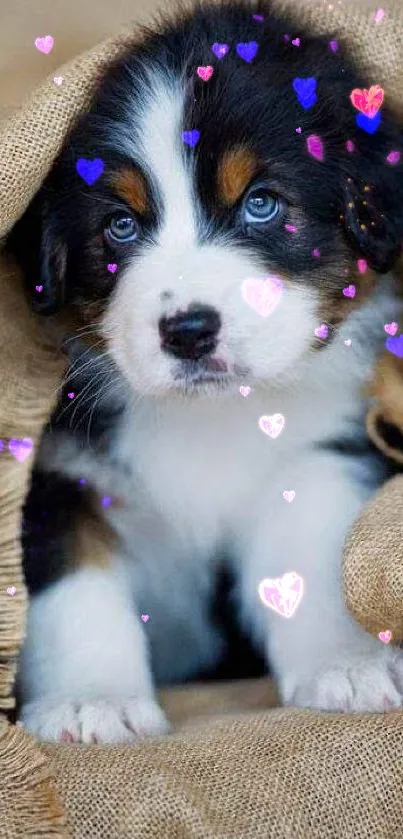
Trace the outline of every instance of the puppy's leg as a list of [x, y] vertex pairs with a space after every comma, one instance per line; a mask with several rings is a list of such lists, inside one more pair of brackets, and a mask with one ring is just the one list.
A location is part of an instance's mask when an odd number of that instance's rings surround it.
[[66, 576], [33, 598], [28, 615], [27, 640], [22, 652], [20, 672], [20, 689], [23, 701], [20, 714], [21, 722], [39, 738], [86, 742], [113, 742], [128, 741], [150, 734], [159, 734], [168, 730], [167, 722], [155, 699], [149, 666], [145, 633], [140, 618], [135, 615], [131, 593], [115, 569], [84, 567]]
[[[288, 704], [321, 709], [348, 711], [378, 711], [401, 706], [403, 693], [403, 653], [384, 644], [364, 631], [348, 613], [343, 598], [341, 576], [342, 551], [346, 535], [369, 494], [365, 464], [328, 454], [318, 454], [294, 464], [282, 474], [281, 484], [265, 498], [260, 498], [253, 534], [245, 547], [243, 571], [243, 605], [256, 633], [265, 645], [276, 675], [283, 700]], [[293, 570], [304, 579], [304, 595], [292, 617], [286, 618], [261, 604], [258, 592], [259, 582], [265, 578], [277, 578]], [[292, 503], [285, 502], [281, 493], [286, 489], [293, 489], [297, 492]]]

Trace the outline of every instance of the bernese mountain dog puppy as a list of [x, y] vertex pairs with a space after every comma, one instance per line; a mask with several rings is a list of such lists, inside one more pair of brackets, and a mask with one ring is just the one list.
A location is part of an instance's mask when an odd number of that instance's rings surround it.
[[[225, 656], [225, 633], [211, 613], [218, 572], [225, 565], [231, 574], [230, 597], [240, 629], [272, 669], [283, 703], [300, 707], [347, 712], [379, 711], [403, 705], [403, 653], [366, 633], [347, 613], [341, 583], [342, 546], [355, 518], [385, 476], [385, 466], [368, 445], [365, 434], [366, 385], [385, 340], [385, 324], [400, 317], [401, 304], [393, 272], [403, 237], [403, 133], [376, 80], [360, 76], [340, 43], [299, 30], [264, 6], [225, 1], [188, 8], [147, 31], [101, 74], [88, 110], [75, 123], [51, 172], [10, 238], [9, 247], [22, 267], [36, 309], [48, 315], [70, 306], [81, 326], [65, 343], [72, 364], [63, 396], [42, 439], [25, 511], [24, 542], [26, 575], [31, 594], [27, 633], [19, 674], [22, 724], [44, 740], [119, 742], [166, 731], [169, 725], [156, 699], [155, 686], [211, 672]], [[290, 596], [283, 585], [299, 581]]]

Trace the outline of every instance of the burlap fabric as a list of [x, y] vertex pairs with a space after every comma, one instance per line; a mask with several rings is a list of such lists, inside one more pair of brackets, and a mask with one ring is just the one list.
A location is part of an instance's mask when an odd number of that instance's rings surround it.
[[[23, 730], [0, 719], [0, 837], [18, 837], [138, 837], [142, 839], [254, 839], [260, 837], [279, 839], [400, 839], [403, 835], [403, 714], [342, 716], [279, 709], [251, 714], [250, 708], [273, 704], [272, 691], [254, 687], [252, 702], [235, 689], [221, 704], [208, 703], [210, 712], [249, 708], [249, 714], [200, 722], [189, 689], [181, 692], [175, 717], [179, 730], [168, 738], [120, 748], [62, 746], [41, 748]], [[0, 125], [0, 236], [4, 236], [28, 204], [46, 174], [75, 115], [86, 105], [96, 76], [103, 65], [133, 33], [127, 32], [60, 69], [65, 81], [57, 88], [52, 78], [45, 82], [22, 108]], [[29, 438], [35, 444], [54, 403], [64, 365], [41, 321], [32, 315], [23, 296], [20, 277], [3, 259], [0, 270], [0, 439]], [[345, 559], [346, 591], [353, 610], [372, 631], [391, 628], [396, 639], [403, 636], [400, 594], [402, 577], [400, 522], [401, 504], [397, 480], [380, 492], [352, 533]], [[274, 7], [292, 10], [295, 36], [301, 23], [309, 25], [312, 30], [348, 40], [358, 62], [385, 91], [388, 99], [398, 110], [403, 102], [403, 8], [399, 0], [389, 3], [379, 24], [373, 21], [379, 2], [339, 2], [280, 0]], [[17, 656], [23, 635], [26, 603], [19, 539], [21, 510], [33, 457], [18, 461], [3, 443], [0, 484], [0, 709], [10, 709]], [[372, 607], [363, 613], [359, 605], [365, 592], [372, 591]], [[373, 581], [372, 560], [376, 564], [377, 586]], [[163, 704], [172, 702], [172, 692], [166, 693]], [[384, 528], [392, 534], [387, 543]]]

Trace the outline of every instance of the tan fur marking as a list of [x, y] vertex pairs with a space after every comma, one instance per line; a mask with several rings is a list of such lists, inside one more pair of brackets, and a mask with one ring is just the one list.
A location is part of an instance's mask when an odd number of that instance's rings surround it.
[[118, 196], [124, 200], [136, 213], [144, 214], [147, 209], [147, 188], [142, 174], [134, 168], [126, 167], [113, 175], [112, 181], [112, 185]]
[[71, 535], [70, 544], [70, 550], [71, 564], [75, 567], [89, 566], [103, 568], [107, 568], [111, 562], [111, 556], [115, 548], [115, 537], [111, 529], [103, 517], [102, 512], [101, 499], [94, 494], [89, 497], [88, 502], [74, 521], [74, 531]]
[[240, 197], [251, 180], [258, 168], [258, 161], [256, 157], [249, 149], [244, 146], [239, 146], [225, 152], [219, 163], [217, 173], [217, 183], [218, 195], [221, 202], [227, 206], [233, 206]]

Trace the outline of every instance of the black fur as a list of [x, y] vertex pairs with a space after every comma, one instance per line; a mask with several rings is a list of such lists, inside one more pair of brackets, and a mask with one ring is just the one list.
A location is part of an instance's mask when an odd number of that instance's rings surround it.
[[[332, 269], [345, 258], [347, 243], [377, 271], [384, 272], [393, 265], [403, 237], [403, 159], [393, 167], [385, 161], [390, 150], [402, 150], [402, 132], [384, 103], [380, 128], [371, 136], [356, 126], [356, 112], [349, 98], [351, 90], [376, 84], [378, 79], [366, 79], [357, 73], [341, 46], [336, 54], [329, 49], [329, 38], [314, 38], [299, 29], [300, 47], [283, 38], [294, 31], [290, 21], [273, 16], [265, 3], [258, 10], [264, 17], [264, 22], [253, 20], [251, 7], [245, 2], [222, 2], [164, 22], [157, 33], [146, 31], [143, 43], [132, 47], [110, 67], [98, 86], [89, 111], [78, 120], [40, 194], [15, 229], [9, 244], [23, 265], [31, 294], [39, 310], [53, 312], [64, 303], [106, 299], [120, 276], [107, 271], [107, 263], [116, 260], [121, 268], [153, 240], [164, 211], [152, 180], [148, 211], [140, 220], [142, 233], [137, 242], [112, 249], [102, 235], [108, 216], [121, 205], [108, 187], [108, 175], [124, 162], [117, 150], [117, 137], [130, 129], [130, 102], [141, 95], [145, 67], [153, 66], [187, 80], [187, 101], [183, 130], [197, 127], [202, 133], [196, 149], [184, 148], [185, 154], [196, 158], [199, 199], [204, 215], [199, 238], [210, 238], [223, 231], [241, 247], [253, 247], [272, 268], [276, 266], [301, 281], [319, 283], [338, 299], [345, 279], [339, 270], [332, 279]], [[266, 175], [284, 200], [282, 223], [247, 231], [241, 230], [237, 210], [229, 212], [218, 206], [214, 184], [216, 165], [230, 138], [232, 143], [245, 140], [267, 164]], [[104, 173], [93, 186], [87, 186], [74, 169], [79, 157], [101, 157], [105, 164]], [[317, 103], [306, 111], [298, 102], [291, 83], [295, 77], [317, 79]], [[322, 137], [326, 158], [320, 163], [306, 152], [306, 137], [312, 133]], [[255, 40], [260, 46], [253, 62], [247, 63], [236, 54], [236, 44]], [[298, 236], [285, 235], [283, 225], [297, 207], [299, 217]], [[213, 64], [214, 75], [206, 84], [195, 75], [197, 65]], [[210, 48], [215, 41], [231, 45], [225, 58], [217, 59]], [[361, 204], [368, 196], [362, 190], [371, 184], [370, 205]], [[319, 277], [317, 260], [311, 253], [317, 247], [321, 252]], [[346, 151], [346, 140], [354, 141], [355, 153]], [[39, 275], [43, 291], [35, 293]]]

